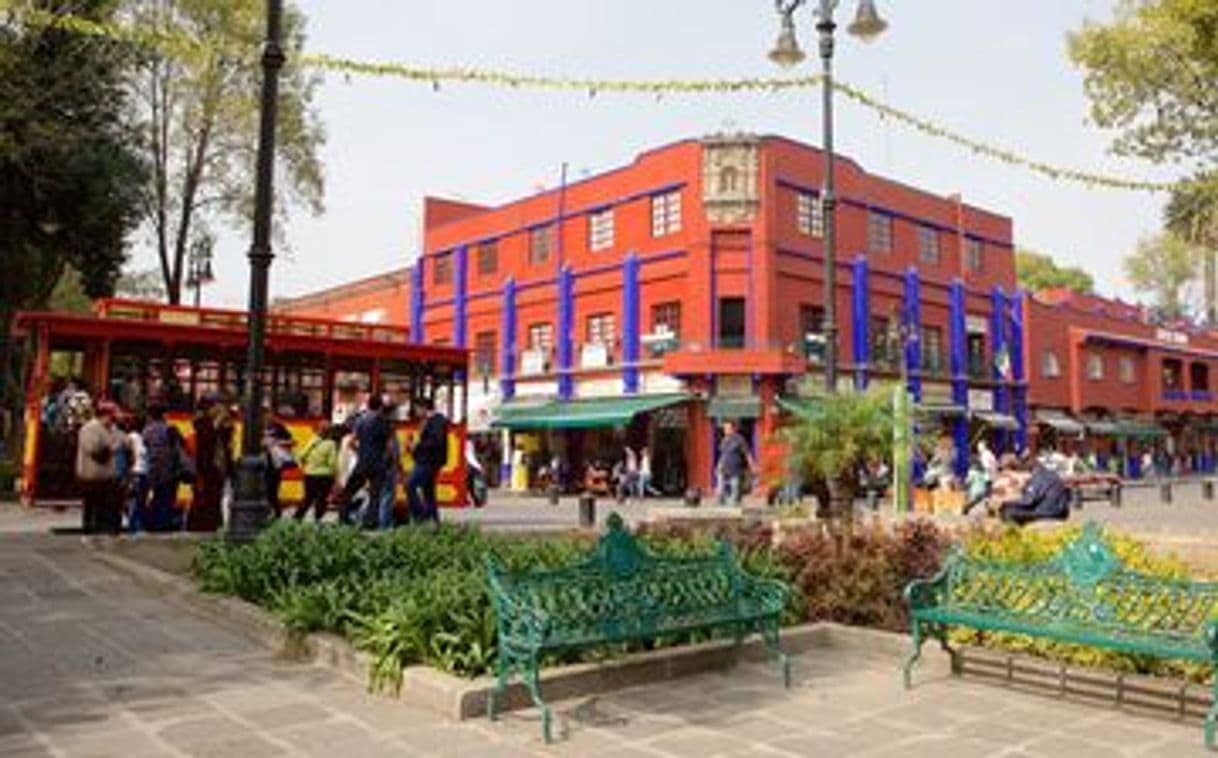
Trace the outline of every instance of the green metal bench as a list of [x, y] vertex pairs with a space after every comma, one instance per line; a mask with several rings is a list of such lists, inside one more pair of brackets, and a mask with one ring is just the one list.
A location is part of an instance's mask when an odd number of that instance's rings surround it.
[[[1033, 565], [1004, 563], [968, 557], [957, 545], [950, 552], [941, 571], [931, 579], [910, 582], [904, 594], [910, 608], [913, 649], [903, 668], [906, 689], [926, 636], [934, 637], [950, 655], [953, 673], [960, 671], [958, 653], [948, 644], [948, 628], [954, 626], [1018, 634], [1160, 658], [1196, 661], [1218, 669], [1218, 584], [1148, 577], [1125, 568], [1094, 523], [1087, 523], [1079, 536], [1048, 561]], [[1205, 744], [1212, 749], [1215, 741], [1215, 720], [1218, 715], [1218, 676], [1212, 684], [1215, 699], [1205, 718]]]
[[551, 708], [542, 700], [539, 682], [540, 659], [544, 654], [616, 643], [653, 640], [658, 637], [698, 630], [727, 631], [739, 643], [748, 633], [759, 632], [782, 666], [784, 685], [790, 687], [789, 660], [779, 647], [779, 628], [789, 589], [782, 582], [757, 578], [742, 570], [734, 559], [730, 545], [722, 541], [713, 556], [683, 559], [660, 558], [647, 552], [624, 527], [621, 517], [615, 513], [608, 519], [608, 529], [587, 561], [561, 569], [520, 573], [509, 573], [492, 554], [486, 557], [491, 598], [497, 619], [498, 651], [495, 688], [488, 698], [488, 717], [496, 718], [496, 701], [514, 671], [523, 680], [535, 705], [541, 710], [545, 740], [551, 741]]

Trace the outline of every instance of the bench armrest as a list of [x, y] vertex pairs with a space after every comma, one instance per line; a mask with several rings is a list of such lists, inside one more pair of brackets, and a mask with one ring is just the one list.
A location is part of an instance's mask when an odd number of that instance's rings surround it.
[[787, 584], [779, 580], [760, 578], [740, 570], [739, 574], [740, 588], [742, 597], [759, 599], [766, 606], [775, 608], [780, 612], [785, 609], [791, 590]]
[[955, 563], [961, 559], [960, 551], [958, 546], [954, 546], [948, 554], [940, 571], [930, 578], [913, 580], [905, 587], [903, 595], [907, 606], [912, 610], [935, 607], [939, 605], [947, 588], [949, 575]]
[[485, 558], [488, 576], [488, 590], [501, 635], [517, 624], [522, 625], [529, 640], [533, 642], [540, 642], [550, 627], [551, 619], [543, 610], [520, 602], [512, 591], [513, 587], [510, 581], [506, 581], [505, 573], [502, 565], [493, 555], [488, 553]]

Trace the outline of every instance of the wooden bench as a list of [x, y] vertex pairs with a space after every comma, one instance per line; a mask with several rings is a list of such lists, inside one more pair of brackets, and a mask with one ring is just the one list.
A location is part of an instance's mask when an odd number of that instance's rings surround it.
[[[951, 655], [953, 672], [959, 672], [959, 658], [948, 642], [948, 629], [954, 626], [1019, 634], [1147, 656], [1200, 662], [1218, 668], [1218, 584], [1165, 579], [1139, 574], [1125, 568], [1094, 523], [1087, 523], [1079, 536], [1051, 559], [1037, 564], [1010, 564], [968, 557], [957, 545], [951, 550], [941, 571], [934, 578], [910, 582], [904, 593], [911, 612], [913, 648], [903, 667], [905, 686], [910, 687], [912, 669], [929, 634]], [[1218, 678], [1212, 683], [1215, 700], [1205, 719], [1205, 742], [1213, 749], [1218, 708]]]
[[489, 588], [497, 619], [498, 653], [495, 688], [488, 698], [488, 716], [495, 719], [497, 698], [513, 673], [520, 676], [541, 713], [546, 742], [551, 740], [551, 709], [541, 698], [538, 663], [544, 654], [616, 643], [653, 640], [658, 637], [703, 629], [725, 630], [739, 642], [749, 633], [759, 632], [780, 663], [785, 686], [790, 684], [789, 660], [779, 647], [779, 626], [790, 589], [782, 582], [758, 578], [745, 572], [734, 559], [730, 545], [721, 541], [715, 554], [706, 558], [661, 558], [647, 552], [624, 527], [621, 517], [615, 513], [608, 519], [608, 529], [589, 558], [579, 564], [554, 570], [511, 573], [492, 555], [487, 556]]

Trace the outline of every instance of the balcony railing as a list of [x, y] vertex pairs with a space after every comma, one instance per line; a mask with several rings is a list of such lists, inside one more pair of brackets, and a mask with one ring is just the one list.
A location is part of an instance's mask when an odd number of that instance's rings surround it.
[[1164, 401], [1175, 402], [1186, 401], [1190, 399], [1190, 396], [1188, 391], [1181, 389], [1163, 389], [1162, 396]]

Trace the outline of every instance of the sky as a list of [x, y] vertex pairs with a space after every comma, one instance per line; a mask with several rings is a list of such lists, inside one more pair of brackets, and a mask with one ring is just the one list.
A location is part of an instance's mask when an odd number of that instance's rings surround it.
[[[561, 163], [569, 162], [571, 178], [620, 166], [651, 146], [722, 131], [751, 131], [820, 144], [820, 94], [810, 91], [775, 94], [650, 96], [504, 90], [459, 84], [433, 88], [392, 78], [327, 76], [315, 104], [325, 124], [326, 210], [316, 218], [299, 209], [289, 219], [271, 274], [272, 297], [295, 295], [407, 265], [420, 250], [422, 197], [432, 194], [494, 205], [558, 183]], [[766, 58], [777, 34], [778, 20], [770, 0], [513, 0], [297, 0], [308, 17], [308, 51], [368, 60], [444, 66], [466, 65], [552, 75], [651, 79], [765, 76], [783, 73]], [[876, 0], [890, 29], [870, 45], [840, 33], [835, 61], [837, 76], [895, 105], [965, 134], [1050, 163], [1137, 178], [1170, 179], [1184, 170], [1111, 156], [1107, 150], [1113, 135], [1089, 124], [1081, 74], [1066, 56], [1066, 35], [1087, 20], [1108, 19], [1116, 0], [1005, 2], [998, 0]], [[1165, 195], [1098, 189], [1047, 180], [1020, 169], [987, 160], [879, 117], [839, 97], [836, 102], [836, 148], [871, 171], [942, 194], [961, 192], [968, 202], [1013, 217], [1017, 245], [1051, 253], [1062, 263], [1081, 265], [1094, 274], [1101, 292], [1131, 297], [1118, 261], [1144, 236], [1158, 231]], [[248, 234], [224, 233], [216, 249], [216, 282], [204, 291], [205, 303], [240, 307], [246, 297]], [[797, 15], [799, 37], [810, 57], [797, 71], [812, 73], [817, 65], [813, 16], [806, 6]], [[857, 0], [843, 0], [837, 14], [843, 28], [853, 15]], [[135, 262], [148, 267], [153, 260], [144, 249]]]

